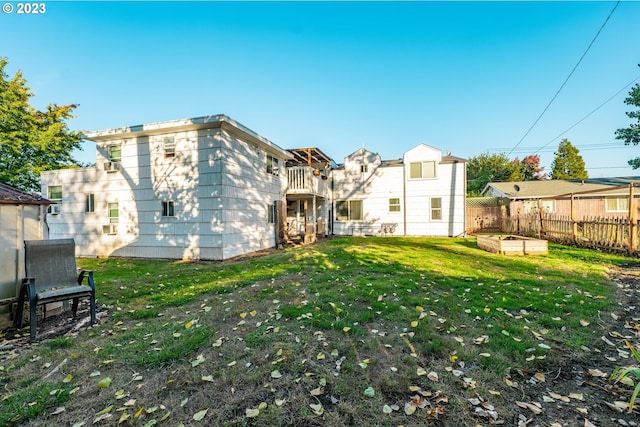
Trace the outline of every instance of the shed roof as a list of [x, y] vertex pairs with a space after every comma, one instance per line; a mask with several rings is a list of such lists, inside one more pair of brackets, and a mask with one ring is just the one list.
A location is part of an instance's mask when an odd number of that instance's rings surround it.
[[516, 200], [521, 199], [529, 199], [550, 198], [565, 195], [576, 194], [581, 194], [585, 195], [591, 193], [595, 195], [628, 195], [628, 186], [631, 182], [636, 185], [640, 185], [640, 177], [634, 177], [593, 178], [581, 180], [579, 179], [565, 180], [540, 180], [509, 182], [491, 182], [486, 185], [483, 194], [487, 194], [488, 190], [492, 188], [502, 196]]
[[48, 205], [55, 203], [39, 196], [36, 196], [10, 186], [6, 184], [0, 183], [0, 204], [25, 204]]

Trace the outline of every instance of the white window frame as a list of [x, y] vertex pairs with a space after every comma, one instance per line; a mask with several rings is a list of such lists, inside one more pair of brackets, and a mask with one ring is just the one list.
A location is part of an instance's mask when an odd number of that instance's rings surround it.
[[[122, 158], [122, 144], [110, 144], [107, 148], [107, 152], [109, 161], [116, 162], [121, 162]], [[116, 150], [115, 149], [120, 152], [118, 156], [114, 156], [112, 150]]]
[[[431, 197], [430, 200], [430, 219], [433, 221], [442, 221], [443, 217], [442, 206], [442, 198], [440, 197]], [[437, 204], [440, 206], [434, 206], [436, 203], [433, 202], [438, 201]]]
[[[629, 197], [605, 197], [605, 212], [629, 212]], [[615, 202], [615, 208], [612, 209], [612, 206], [610, 206], [610, 202]]]
[[162, 140], [163, 149], [165, 158], [171, 158], [175, 157], [176, 153], [176, 143], [175, 136], [164, 136]]
[[[388, 208], [388, 212], [391, 213], [397, 213], [401, 212], [401, 206], [400, 199], [399, 197], [395, 197], [393, 198], [389, 198], [388, 201], [389, 203]], [[396, 201], [398, 202], [393, 202]]]
[[[409, 162], [409, 179], [413, 180], [418, 179], [437, 179], [437, 166], [435, 161], [431, 160], [432, 161]], [[430, 177], [430, 169], [431, 169], [433, 173]], [[417, 172], [416, 168], [419, 168], [419, 175]]]
[[87, 195], [86, 193], [85, 204], [85, 213], [94, 213], [95, 211], [95, 194], [93, 193], [88, 193]]
[[279, 163], [280, 163], [278, 158], [270, 154], [266, 154], [266, 172], [274, 176], [279, 176]]
[[[353, 199], [355, 200], [341, 200], [336, 202], [336, 221], [360, 221], [364, 220], [364, 205], [363, 200]], [[340, 208], [346, 206], [347, 216], [340, 214]], [[359, 209], [360, 217], [354, 217], [354, 214], [359, 210], [353, 205], [359, 205]]]
[[162, 207], [161, 216], [164, 218], [171, 218], [175, 217], [175, 202], [171, 200], [163, 200], [161, 203], [161, 209]]
[[[119, 203], [117, 202], [111, 202], [107, 203], [107, 215], [110, 224], [118, 224], [119, 222]], [[111, 215], [113, 210], [115, 210], [116, 214], [115, 216]]]

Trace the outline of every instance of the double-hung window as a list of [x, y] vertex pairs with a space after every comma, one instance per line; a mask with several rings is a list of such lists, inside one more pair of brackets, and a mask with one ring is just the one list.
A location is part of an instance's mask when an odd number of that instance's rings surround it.
[[389, 203], [388, 212], [392, 213], [395, 212], [399, 212], [401, 211], [400, 204], [400, 198], [389, 198]]
[[442, 220], [442, 199], [439, 197], [432, 197], [431, 200], [431, 220]]
[[279, 159], [271, 155], [267, 154], [266, 159], [266, 172], [275, 176], [279, 175]]
[[167, 158], [175, 157], [176, 153], [176, 146], [175, 137], [173, 136], [167, 136], [163, 138], [163, 143], [164, 157]]

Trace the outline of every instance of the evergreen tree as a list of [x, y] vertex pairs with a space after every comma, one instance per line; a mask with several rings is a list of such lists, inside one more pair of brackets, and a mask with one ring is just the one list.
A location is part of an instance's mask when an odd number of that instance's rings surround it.
[[588, 178], [588, 174], [586, 170], [584, 161], [577, 148], [570, 143], [567, 139], [563, 139], [560, 143], [551, 166], [551, 179], [584, 179]]
[[[636, 121], [635, 123], [631, 123], [629, 127], [616, 130], [616, 138], [624, 141], [625, 145], [638, 145], [640, 142], [640, 84], [636, 84], [631, 90], [628, 97], [623, 101], [628, 105], [633, 106], [638, 108], [638, 110], [626, 112], [626, 115], [631, 119]], [[628, 163], [634, 169], [640, 168], [640, 157], [636, 157], [636, 158], [629, 160]]]
[[0, 58], [0, 182], [31, 192], [40, 193], [40, 172], [48, 170], [79, 166], [70, 153], [80, 147], [81, 133], [69, 130], [65, 121], [73, 117], [72, 112], [78, 105], [48, 105], [45, 111], [39, 111], [33, 108], [29, 102], [33, 94], [19, 70], [12, 79], [6, 74], [5, 69], [8, 62], [7, 58]]

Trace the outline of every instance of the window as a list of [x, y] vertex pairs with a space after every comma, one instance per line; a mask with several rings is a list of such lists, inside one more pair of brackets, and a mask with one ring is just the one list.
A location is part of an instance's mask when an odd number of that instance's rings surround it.
[[436, 176], [436, 166], [435, 161], [425, 161], [421, 162], [414, 162], [410, 163], [410, 179], [435, 178]]
[[56, 203], [55, 205], [50, 205], [47, 209], [47, 213], [58, 214], [61, 212], [62, 196], [62, 186], [58, 185], [53, 186], [49, 186], [47, 191], [48, 193], [48, 199]]
[[368, 171], [368, 165], [366, 164], [364, 164], [360, 166], [360, 169], [361, 173], [367, 173]]
[[336, 220], [363, 220], [363, 202], [360, 200], [351, 200], [349, 201], [338, 201], [336, 204]]
[[164, 153], [164, 157], [167, 158], [175, 157], [176, 152], [175, 150], [176, 146], [175, 137], [171, 136], [166, 136], [168, 137], [164, 137], [163, 142]]
[[117, 203], [108, 203], [108, 211], [109, 223], [112, 224], [118, 224], [119, 220], [119, 204]]
[[625, 197], [618, 197], [614, 198], [606, 198], [606, 212], [625, 212], [629, 210], [629, 199]]
[[49, 186], [48, 189], [48, 199], [55, 202], [60, 203], [58, 204], [62, 203], [62, 186], [60, 185], [57, 185], [53, 186]]
[[273, 204], [266, 204], [267, 222], [267, 223], [271, 224], [275, 223], [275, 203], [271, 203]]
[[431, 198], [431, 220], [442, 220], [442, 199], [438, 197], [433, 197], [435, 198]]
[[85, 212], [90, 213], [95, 212], [95, 198], [94, 194], [88, 194], [86, 195], [85, 206]]
[[162, 216], [165, 217], [174, 217], [175, 215], [175, 209], [174, 202], [172, 201], [162, 201]]
[[389, 201], [389, 212], [400, 212], [400, 199], [398, 198], [390, 198]]
[[121, 161], [122, 155], [122, 149], [120, 144], [116, 145], [110, 145], [108, 148], [108, 152], [109, 160], [118, 162]]
[[277, 176], [279, 175], [279, 159], [270, 155], [267, 155], [266, 160], [266, 169], [267, 173]]

